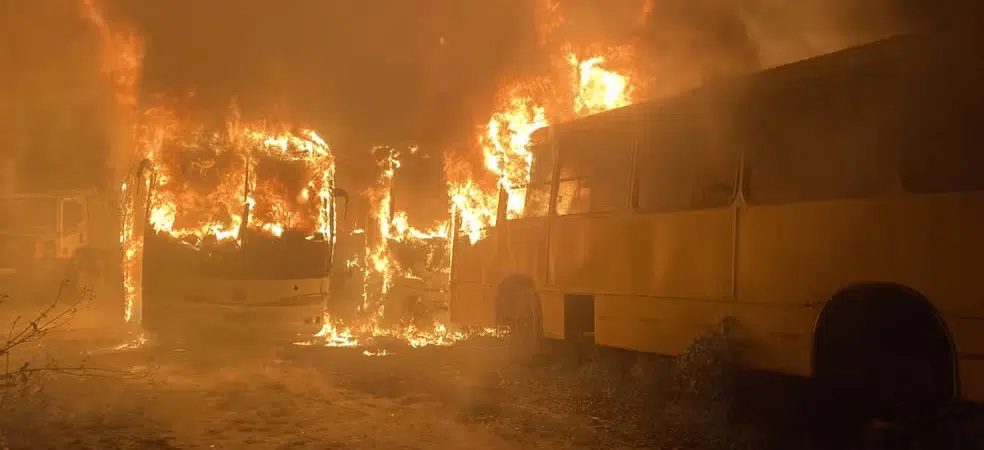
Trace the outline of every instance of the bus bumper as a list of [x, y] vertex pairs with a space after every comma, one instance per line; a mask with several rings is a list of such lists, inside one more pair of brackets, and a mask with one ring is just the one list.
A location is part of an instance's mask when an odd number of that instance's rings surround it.
[[255, 280], [238, 280], [207, 277], [177, 277], [166, 284], [145, 286], [143, 322], [146, 328], [164, 338], [249, 342], [262, 341], [291, 342], [310, 338], [321, 329], [328, 284], [327, 278]]

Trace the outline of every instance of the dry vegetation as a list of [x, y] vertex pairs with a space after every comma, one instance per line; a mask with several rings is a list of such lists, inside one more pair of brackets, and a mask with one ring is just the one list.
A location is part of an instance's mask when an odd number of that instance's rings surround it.
[[[137, 349], [90, 351], [87, 365], [72, 364], [68, 370], [52, 363], [28, 377], [11, 376], [5, 392], [14, 393], [0, 411], [0, 449], [42, 448], [107, 449], [270, 448], [350, 449], [371, 448], [596, 449], [633, 448], [672, 449], [825, 449], [805, 438], [794, 417], [779, 420], [751, 410], [778, 395], [785, 400], [785, 392], [749, 388], [736, 364], [737, 348], [727, 320], [703, 335], [679, 359], [649, 357], [631, 353], [562, 346], [537, 356], [519, 352], [504, 339], [476, 338], [450, 347], [413, 349], [392, 344], [389, 357], [366, 357], [360, 349], [247, 344], [233, 340], [202, 342], [179, 348], [158, 342]], [[85, 367], [124, 367], [128, 369], [94, 371]], [[787, 405], [783, 412], [793, 416], [794, 408]]]
[[69, 282], [63, 281], [58, 287], [55, 297], [51, 302], [39, 308], [25, 307], [23, 299], [16, 299], [7, 294], [0, 294], [0, 317], [9, 318], [9, 322], [1, 325], [8, 327], [0, 347], [0, 445], [0, 449], [17, 448], [32, 448], [39, 444], [34, 438], [52, 433], [51, 422], [65, 419], [67, 411], [61, 411], [61, 417], [52, 416], [56, 410], [51, 407], [51, 394], [46, 391], [47, 381], [59, 378], [89, 378], [132, 379], [146, 376], [148, 371], [123, 370], [91, 364], [88, 359], [48, 344], [64, 338], [71, 342], [80, 336], [57, 336], [69, 332], [64, 329], [76, 314], [91, 297], [91, 291], [86, 288], [74, 293]]

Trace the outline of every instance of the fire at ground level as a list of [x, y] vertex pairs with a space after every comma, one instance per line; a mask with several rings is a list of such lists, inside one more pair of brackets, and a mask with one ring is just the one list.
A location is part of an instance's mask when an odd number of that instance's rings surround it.
[[[822, 443], [815, 436], [830, 436], [830, 431], [807, 425], [810, 409], [804, 407], [805, 391], [799, 383], [744, 376], [731, 370], [727, 340], [711, 334], [678, 360], [555, 346], [543, 355], [531, 357], [507, 338], [476, 337], [449, 347], [391, 347], [386, 357], [365, 358], [363, 349], [243, 343], [231, 337], [178, 345], [152, 339], [131, 347], [83, 339], [77, 332], [50, 335], [37, 350], [51, 354], [65, 367], [84, 361], [87, 367], [117, 368], [129, 374], [83, 377], [53, 375], [44, 381], [44, 389], [30, 397], [15, 397], [2, 408], [0, 436], [6, 437], [6, 448], [145, 448], [168, 449], [219, 448], [321, 449], [404, 448], [558, 449], [619, 448], [777, 448], [798, 449], [848, 448], [842, 442]], [[925, 448], [962, 448], [944, 438], [958, 436], [974, 448], [984, 429], [952, 419], [939, 427], [919, 429]]]

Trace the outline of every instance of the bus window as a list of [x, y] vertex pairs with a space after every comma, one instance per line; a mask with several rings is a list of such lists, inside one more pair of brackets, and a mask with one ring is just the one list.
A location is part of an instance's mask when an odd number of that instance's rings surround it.
[[934, 64], [920, 65], [910, 82], [913, 86], [908, 92], [903, 131], [901, 169], [901, 179], [905, 190], [915, 193], [936, 193], [984, 190], [984, 152], [981, 148], [984, 131], [980, 125], [980, 117], [984, 117], [984, 87], [981, 83], [982, 62], [977, 60], [975, 69], [968, 59], [958, 59], [951, 62], [937, 60]]
[[550, 183], [539, 183], [528, 187], [526, 191], [526, 201], [523, 213], [523, 217], [543, 217], [547, 215], [549, 206], [550, 187]]
[[525, 205], [523, 210], [522, 217], [543, 217], [547, 215], [549, 207], [549, 198], [553, 175], [553, 150], [549, 141], [547, 141], [544, 133], [535, 133], [531, 138], [530, 150], [532, 154], [530, 184], [524, 188]]
[[886, 193], [896, 184], [898, 107], [898, 85], [895, 71], [887, 67], [845, 71], [810, 80], [792, 89], [767, 89], [764, 95], [753, 95], [748, 127], [744, 129], [746, 149], [745, 186], [747, 201], [757, 204], [773, 204], [846, 198], [861, 198]]
[[733, 201], [737, 176], [738, 158], [732, 144], [719, 139], [726, 134], [703, 115], [680, 113], [669, 113], [650, 116], [643, 127], [636, 172], [638, 193], [637, 206], [643, 212], [680, 211], [728, 206]]
[[612, 121], [603, 123], [595, 122], [576, 123], [559, 133], [560, 158], [558, 188], [556, 207], [557, 215], [563, 215], [611, 211], [624, 207], [629, 187], [628, 181], [631, 169], [632, 142], [631, 123], [627, 121], [621, 122]]

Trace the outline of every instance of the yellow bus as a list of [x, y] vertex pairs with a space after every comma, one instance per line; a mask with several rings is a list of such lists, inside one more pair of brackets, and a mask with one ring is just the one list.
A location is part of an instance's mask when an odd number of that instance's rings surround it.
[[496, 227], [474, 245], [459, 237], [454, 244], [450, 309], [453, 323], [476, 326], [506, 325], [554, 339], [593, 338], [596, 345], [667, 355], [681, 354], [702, 330], [733, 317], [745, 364], [759, 370], [842, 381], [880, 399], [943, 400], [955, 396], [984, 403], [984, 126], [984, 59], [980, 44], [971, 50], [959, 36], [899, 36], [713, 84], [658, 101], [637, 104], [539, 130], [533, 137], [533, 164], [522, 216], [508, 219], [502, 210]]

